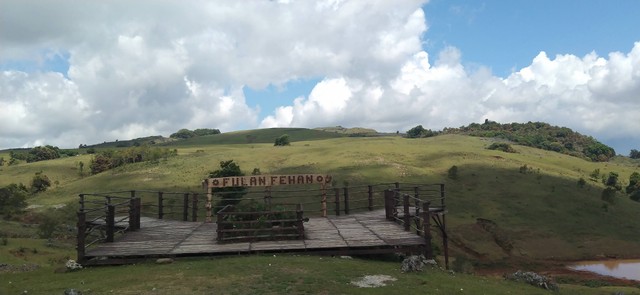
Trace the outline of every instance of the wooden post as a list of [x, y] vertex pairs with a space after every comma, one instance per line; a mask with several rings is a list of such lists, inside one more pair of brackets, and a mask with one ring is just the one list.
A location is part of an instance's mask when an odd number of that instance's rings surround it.
[[349, 215], [350, 208], [349, 207], [349, 191], [348, 187], [344, 187], [344, 207], [345, 215]]
[[324, 183], [322, 184], [321, 185], [321, 203], [322, 217], [327, 217], [327, 200], [326, 187]]
[[336, 216], [340, 216], [340, 190], [339, 188], [335, 188], [334, 190], [335, 194], [335, 212]]
[[298, 236], [299, 239], [304, 239], [304, 232], [303, 217], [303, 213], [302, 204], [297, 204], [296, 207], [296, 217]]
[[130, 231], [136, 230], [136, 223], [135, 200], [137, 199], [133, 198], [130, 198], [129, 205], [129, 216], [128, 220], [129, 226], [128, 226]]
[[184, 193], [183, 198], [183, 221], [188, 221], [189, 203], [189, 193]]
[[135, 220], [136, 220], [136, 224], [135, 226], [136, 230], [141, 228], [140, 220], [141, 218], [141, 199], [139, 198], [135, 198], [135, 211], [136, 215]]
[[400, 189], [400, 183], [399, 182], [395, 182], [394, 185], [395, 185], [395, 189], [398, 190]]
[[[85, 260], [85, 249], [86, 227], [86, 214], [83, 210], [76, 213], [78, 218], [77, 225], [77, 242], [76, 246], [77, 254], [77, 263], [83, 264]], [[83, 195], [80, 196], [83, 197]]]
[[446, 216], [445, 195], [445, 187], [444, 183], [440, 185], [441, 200], [442, 216], [442, 228], [443, 244], [445, 256], [445, 265], [446, 269], [449, 269], [449, 263], [448, 242], [448, 237], [446, 231]]
[[164, 214], [163, 211], [163, 192], [158, 192], [158, 219], [163, 219]]
[[430, 228], [430, 218], [431, 218], [429, 209], [430, 205], [429, 201], [423, 202], [422, 219], [422, 223], [423, 235], [425, 242], [425, 252], [424, 254], [427, 259], [433, 259], [433, 251], [431, 243], [432, 239]]
[[387, 220], [391, 221], [393, 220], [393, 216], [391, 206], [393, 197], [395, 193], [394, 191], [388, 189], [384, 191], [385, 215]]
[[224, 237], [224, 231], [222, 223], [224, 221], [223, 216], [224, 218], [224, 212], [221, 212], [222, 210], [218, 212], [217, 213], [217, 230], [216, 228], [217, 234], [217, 241], [222, 241]]
[[372, 185], [368, 185], [368, 209], [369, 211], [373, 211], [373, 187]]
[[409, 208], [409, 196], [408, 194], [404, 194], [403, 197], [403, 205], [404, 217], [403, 215], [404, 227], [405, 231], [409, 231], [410, 230], [411, 222], [410, 224], [411, 218]]
[[84, 204], [85, 202], [85, 195], [83, 194], [79, 194], [79, 207], [80, 205], [79, 211], [82, 211], [83, 212], [85, 208]]
[[205, 204], [206, 214], [205, 222], [209, 222], [208, 223], [212, 222], [212, 217], [211, 219], [212, 213], [212, 189], [209, 185], [209, 181], [208, 180], [204, 180], [203, 182], [203, 186], [206, 190], [207, 195], [207, 199]]
[[264, 200], [267, 210], [269, 210], [270, 211], [272, 207], [272, 201], [271, 188], [272, 187], [268, 186], [266, 187], [265, 188], [265, 193]]
[[198, 193], [193, 193], [192, 204], [192, 222], [196, 222], [197, 220], [198, 201]]
[[114, 206], [110, 204], [108, 205], [107, 205], [106, 226], [106, 242], [113, 242], [114, 240], [115, 224], [115, 206]]

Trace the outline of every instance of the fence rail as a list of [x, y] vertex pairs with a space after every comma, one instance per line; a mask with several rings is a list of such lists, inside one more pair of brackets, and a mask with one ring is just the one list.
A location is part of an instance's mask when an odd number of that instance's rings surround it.
[[[77, 213], [78, 221], [77, 249], [78, 261], [84, 261], [86, 248], [96, 244], [113, 242], [119, 234], [140, 229], [142, 217], [179, 220], [194, 222], [203, 221], [208, 217], [210, 212], [216, 212], [219, 231], [218, 240], [237, 241], [248, 238], [247, 233], [256, 235], [273, 236], [282, 235], [282, 238], [299, 238], [304, 236], [303, 222], [312, 216], [347, 215], [358, 212], [384, 209], [387, 220], [399, 222], [407, 231], [412, 230], [425, 237], [425, 243], [430, 246], [431, 240], [430, 229], [434, 226], [440, 229], [443, 239], [445, 253], [447, 250], [445, 214], [446, 210], [444, 184], [412, 184], [395, 182], [330, 188], [302, 189], [296, 188], [282, 189], [282, 187], [246, 188], [240, 191], [224, 192], [214, 190], [211, 194], [212, 199], [200, 198], [206, 194], [189, 192], [170, 192], [139, 190], [86, 194], [79, 194], [80, 209]], [[252, 227], [255, 223], [238, 220], [242, 212], [231, 212], [227, 204], [236, 205], [240, 199], [244, 202], [252, 202], [262, 204], [266, 212], [261, 218], [266, 222], [295, 225], [288, 229], [284, 227]], [[277, 212], [274, 208], [288, 204], [296, 204], [295, 214], [287, 218], [270, 218]]]

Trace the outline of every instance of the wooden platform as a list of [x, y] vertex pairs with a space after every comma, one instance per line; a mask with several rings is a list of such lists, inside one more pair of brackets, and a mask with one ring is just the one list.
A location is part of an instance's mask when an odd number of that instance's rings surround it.
[[411, 252], [415, 253], [423, 251], [425, 244], [425, 239], [412, 232], [404, 231], [400, 225], [386, 220], [384, 211], [381, 210], [327, 218], [315, 217], [305, 223], [305, 239], [301, 240], [218, 243], [216, 239], [216, 223], [187, 222], [146, 218], [141, 218], [141, 227], [138, 231], [127, 232], [111, 243], [103, 243], [86, 250], [87, 264], [107, 263], [111, 260], [134, 259], [153, 257], [179, 257], [281, 252], [303, 252], [344, 255], [401, 252]]

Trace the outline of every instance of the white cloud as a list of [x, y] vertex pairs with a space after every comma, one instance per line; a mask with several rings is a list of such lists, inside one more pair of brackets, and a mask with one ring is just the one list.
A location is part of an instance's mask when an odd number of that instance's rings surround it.
[[[628, 53], [615, 52], [603, 57], [593, 53], [580, 57], [569, 54], [551, 57], [542, 51], [525, 67], [504, 78], [496, 77], [486, 68], [468, 69], [463, 66], [463, 53], [451, 46], [435, 56], [422, 50], [421, 39], [428, 31], [421, 1], [214, 1], [195, 0], [185, 4], [173, 1], [48, 2], [9, 0], [3, 2], [0, 11], [0, 64], [18, 64], [25, 61], [51, 60], [51, 54], [68, 53], [69, 70], [67, 76], [58, 73], [5, 70], [0, 76], [0, 148], [34, 145], [43, 143], [71, 147], [81, 144], [159, 134], [167, 135], [181, 128], [217, 128], [226, 131], [249, 128], [283, 126], [309, 127], [341, 125], [370, 127], [383, 131], [407, 130], [418, 124], [434, 129], [463, 125], [488, 119], [504, 122], [544, 121], [570, 127], [598, 138], [633, 138], [640, 145], [640, 131], [637, 127], [640, 109], [640, 42]], [[243, 86], [258, 89], [271, 85], [278, 87], [303, 79], [321, 80], [308, 95], [296, 98], [291, 104], [278, 107], [266, 119], [259, 118], [260, 109], [248, 105], [242, 92]]]

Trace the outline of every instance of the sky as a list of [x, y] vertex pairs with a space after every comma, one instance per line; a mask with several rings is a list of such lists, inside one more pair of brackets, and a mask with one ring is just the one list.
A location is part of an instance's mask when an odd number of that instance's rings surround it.
[[627, 155], [630, 149], [640, 149], [640, 29], [640, 1], [630, 0], [485, 0], [418, 0], [220, 1], [191, 0], [81, 1], [4, 0], [0, 2], [0, 149], [52, 145], [63, 148], [154, 135], [167, 136], [182, 128], [217, 128], [223, 132], [270, 127], [366, 127], [385, 132], [405, 131], [419, 124], [434, 130], [483, 122], [487, 119], [502, 123], [540, 121], [570, 128], [614, 147], [619, 154]]

